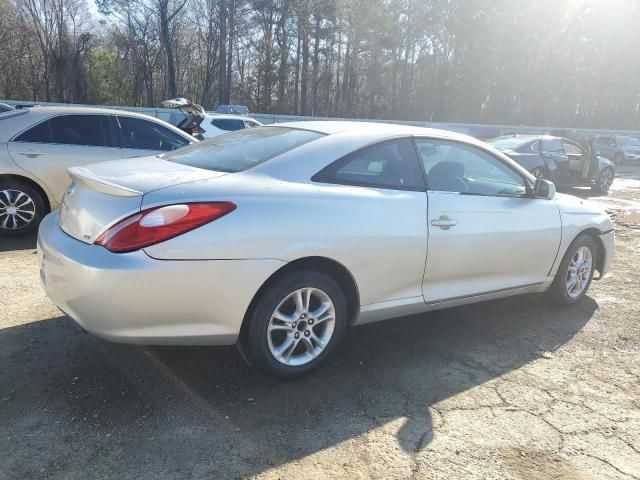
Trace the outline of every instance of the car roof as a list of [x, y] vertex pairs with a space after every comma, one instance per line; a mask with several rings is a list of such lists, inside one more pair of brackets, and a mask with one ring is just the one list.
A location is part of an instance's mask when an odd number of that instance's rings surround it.
[[517, 134], [515, 135], [505, 135], [489, 139], [487, 142], [492, 142], [496, 140], [503, 140], [513, 138], [521, 139], [528, 142], [539, 140], [565, 140], [570, 141], [575, 143], [575, 141], [566, 137], [562, 137], [558, 136], [543, 134]]
[[193, 139], [189, 135], [174, 126], [167, 123], [153, 116], [126, 110], [89, 107], [67, 106], [36, 106], [25, 108], [17, 109], [4, 113], [0, 118], [3, 122], [2, 128], [0, 128], [0, 141], [7, 141], [23, 130], [32, 126], [50, 117], [62, 114], [68, 115], [79, 114], [88, 115], [92, 114], [113, 115], [117, 115], [154, 121], [159, 123], [188, 139]]
[[428, 128], [410, 125], [376, 122], [342, 121], [312, 121], [302, 121], [279, 123], [275, 123], [267, 126], [277, 126], [309, 130], [328, 135], [351, 132], [366, 132], [380, 138], [406, 135], [411, 136], [415, 135], [465, 141], [476, 143], [480, 141], [470, 136], [451, 131]]
[[88, 107], [74, 106], [40, 106], [36, 105], [32, 107], [26, 107], [25, 109], [35, 114], [52, 115], [63, 113], [66, 114], [103, 114], [124, 115], [142, 118], [157, 118], [147, 114], [135, 112], [129, 110], [113, 108]]

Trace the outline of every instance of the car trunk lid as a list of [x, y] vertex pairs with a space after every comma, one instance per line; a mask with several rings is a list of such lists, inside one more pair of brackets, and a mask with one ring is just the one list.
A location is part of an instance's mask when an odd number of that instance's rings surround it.
[[147, 193], [171, 186], [222, 176], [224, 173], [200, 169], [167, 161], [157, 157], [144, 158], [104, 162], [82, 167], [73, 167], [68, 170], [72, 180], [61, 203], [59, 224], [62, 230], [70, 236], [86, 243], [93, 243], [106, 228], [126, 217], [140, 211], [143, 197]]

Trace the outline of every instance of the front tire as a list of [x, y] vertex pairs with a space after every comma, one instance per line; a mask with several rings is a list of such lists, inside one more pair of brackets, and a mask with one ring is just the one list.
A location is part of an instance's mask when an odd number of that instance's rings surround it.
[[240, 350], [251, 365], [268, 375], [280, 379], [288, 379], [302, 375], [316, 368], [323, 362], [344, 336], [348, 323], [348, 312], [346, 298], [340, 286], [333, 278], [320, 272], [304, 271], [289, 274], [277, 280], [267, 288], [258, 300], [248, 320], [248, 325], [240, 340]]
[[36, 231], [41, 220], [47, 212], [46, 203], [39, 191], [30, 185], [20, 182], [12, 180], [4, 180], [0, 182], [0, 236], [14, 236], [31, 234]]
[[566, 306], [576, 304], [586, 295], [592, 280], [594, 274], [597, 257], [597, 246], [593, 237], [585, 234], [580, 236], [570, 245], [561, 262], [552, 285], [549, 292], [556, 303]]
[[592, 189], [595, 193], [604, 195], [608, 193], [611, 186], [613, 182], [615, 177], [615, 173], [613, 169], [608, 167], [601, 171], [598, 177], [593, 185], [592, 184]]

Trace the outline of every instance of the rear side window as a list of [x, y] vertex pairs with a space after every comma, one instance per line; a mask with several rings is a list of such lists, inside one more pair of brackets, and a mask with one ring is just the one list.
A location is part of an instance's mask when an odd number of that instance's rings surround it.
[[185, 165], [214, 171], [229, 172], [235, 172], [242, 171], [269, 160], [281, 154], [322, 137], [322, 133], [283, 127], [256, 127], [222, 135], [197, 143], [188, 146], [178, 151], [162, 155], [163, 159]]
[[15, 141], [46, 143], [69, 145], [112, 147], [110, 117], [106, 115], [61, 115], [49, 119], [31, 128], [17, 137]]
[[311, 180], [319, 182], [407, 190], [424, 190], [424, 176], [421, 169], [414, 144], [409, 138], [389, 141], [360, 150], [332, 164], [314, 176]]
[[211, 122], [213, 126], [226, 131], [235, 131], [240, 130], [245, 128], [245, 123], [243, 120], [231, 119], [215, 119]]
[[189, 144], [188, 140], [158, 123], [137, 118], [118, 116], [118, 121], [120, 128], [122, 139], [122, 147], [125, 148], [162, 151], [168, 151], [175, 150]]
[[51, 143], [51, 137], [49, 125], [49, 121], [45, 121], [29, 129], [21, 134], [15, 138], [15, 141], [25, 142], [46, 143]]
[[110, 117], [103, 115], [67, 115], [55, 117], [49, 120], [51, 132], [52, 143], [71, 145], [98, 146], [111, 146], [110, 135]]

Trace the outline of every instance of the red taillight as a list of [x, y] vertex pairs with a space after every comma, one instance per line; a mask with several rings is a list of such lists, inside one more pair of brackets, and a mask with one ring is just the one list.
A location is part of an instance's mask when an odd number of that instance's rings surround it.
[[207, 203], [192, 203], [162, 206], [146, 210], [130, 216], [115, 224], [100, 235], [95, 242], [113, 252], [120, 253], [128, 252], [156, 244], [187, 232], [219, 218], [233, 211], [237, 206], [230, 202], [209, 202]]

